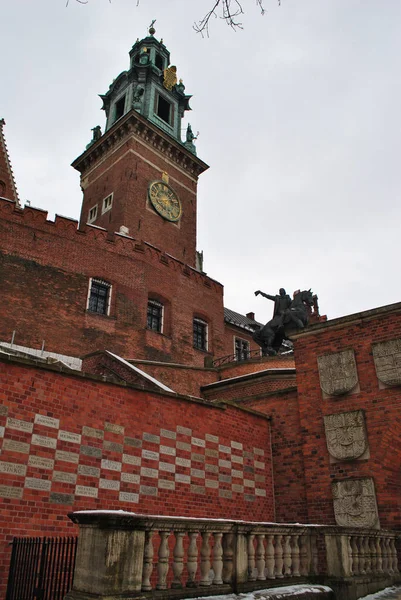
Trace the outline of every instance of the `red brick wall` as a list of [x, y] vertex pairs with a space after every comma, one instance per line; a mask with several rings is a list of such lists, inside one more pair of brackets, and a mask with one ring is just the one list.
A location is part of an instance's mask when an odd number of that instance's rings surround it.
[[20, 359], [12, 362], [0, 362], [0, 425], [1, 461], [0, 508], [3, 518], [0, 530], [0, 580], [4, 585], [10, 548], [8, 544], [13, 535], [63, 535], [74, 530], [66, 515], [70, 510], [105, 508], [147, 513], [256, 520], [272, 520], [274, 516], [269, 427], [264, 417], [251, 414], [232, 406], [216, 407], [172, 395], [163, 395], [57, 372], [55, 368], [37, 368]]
[[168, 382], [167, 385], [177, 393], [201, 397], [200, 387], [216, 381], [217, 375], [215, 369], [206, 369], [186, 367], [178, 367], [174, 365], [142, 363], [141, 361], [133, 361], [133, 364], [161, 382]]
[[259, 371], [276, 368], [295, 368], [294, 356], [283, 356], [266, 356], [257, 358], [247, 361], [233, 363], [219, 367], [220, 378], [223, 379], [240, 376]]
[[[55, 223], [45, 220], [48, 213], [30, 208], [19, 210], [10, 202], [0, 201], [0, 277], [3, 282], [0, 315], [0, 340], [10, 341], [12, 333], [16, 329], [15, 344], [40, 347], [44, 339], [46, 350], [75, 355], [106, 349], [128, 358], [183, 362], [189, 364], [203, 366], [206, 353], [193, 350], [192, 316], [202, 314], [209, 326], [209, 354], [222, 355], [224, 330], [223, 311], [223, 289], [221, 285], [148, 245], [88, 227], [79, 232], [75, 221], [57, 217]], [[86, 312], [89, 277], [100, 277], [113, 285], [110, 317]], [[166, 300], [166, 320], [172, 324], [167, 336], [146, 330], [146, 316], [148, 296], [163, 296]]]
[[[399, 311], [395, 312], [390, 311], [364, 318], [357, 314], [355, 319], [346, 318], [336, 320], [317, 330], [296, 340], [295, 350], [301, 427], [304, 438], [304, 454], [308, 511], [308, 522], [334, 523], [333, 502], [331, 492], [331, 482], [343, 480], [352, 477], [370, 477], [374, 478], [381, 527], [399, 527], [401, 512], [401, 387], [380, 389], [372, 354], [372, 343], [401, 337], [401, 315]], [[363, 460], [344, 461], [330, 464], [322, 416], [359, 409], [365, 412], [370, 458]], [[354, 349], [360, 388], [360, 392], [323, 399], [317, 367], [317, 356], [350, 348]]]
[[[170, 254], [174, 257], [194, 267], [195, 263], [196, 237], [196, 199], [197, 179], [176, 166], [164, 154], [145, 144], [133, 134], [117, 149], [113, 149], [85, 173], [82, 181], [84, 193], [80, 224], [87, 222], [89, 210], [97, 203], [99, 218], [93, 223], [112, 232], [118, 231], [121, 225], [128, 227], [131, 236], [138, 237]], [[169, 175], [169, 185], [175, 190], [182, 204], [182, 217], [178, 223], [169, 222], [157, 214], [147, 198], [149, 182], [160, 179], [165, 170]], [[112, 209], [101, 215], [102, 200], [111, 193], [114, 193]]]
[[303, 441], [298, 409], [298, 401], [296, 389], [275, 393], [271, 393], [264, 398], [245, 400], [240, 404], [254, 409], [271, 417], [271, 428], [273, 460], [273, 468], [276, 521], [281, 522], [306, 522], [307, 516], [304, 466], [303, 457]]
[[261, 373], [259, 377], [248, 379], [242, 382], [229, 382], [225, 385], [219, 386], [215, 388], [205, 389], [203, 391], [204, 396], [209, 400], [241, 400], [255, 396], [262, 396], [267, 393], [278, 390], [286, 389], [295, 385], [295, 375], [274, 375]]

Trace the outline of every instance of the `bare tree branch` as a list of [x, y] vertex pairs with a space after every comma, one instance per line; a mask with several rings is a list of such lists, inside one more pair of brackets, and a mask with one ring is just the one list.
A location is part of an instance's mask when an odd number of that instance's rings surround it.
[[[214, 5], [206, 14], [202, 19], [194, 23], [193, 27], [196, 32], [209, 37], [209, 26], [211, 17], [223, 19], [231, 28], [235, 30], [243, 28], [242, 22], [239, 20], [241, 15], [244, 14], [242, 3], [238, 0], [214, 0]], [[265, 9], [263, 4], [263, 0], [256, 0], [256, 4], [260, 10], [261, 14], [265, 14]], [[282, 0], [278, 0], [279, 5]]]

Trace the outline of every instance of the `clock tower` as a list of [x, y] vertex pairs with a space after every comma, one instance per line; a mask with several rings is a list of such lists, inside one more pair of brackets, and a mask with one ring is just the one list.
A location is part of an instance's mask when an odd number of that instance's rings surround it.
[[98, 126], [93, 129], [93, 137], [86, 149], [72, 164], [80, 172], [83, 198], [80, 222], [82, 227], [86, 223], [149, 243], [191, 266], [196, 267], [196, 225], [198, 176], [209, 167], [196, 156], [193, 133], [189, 124], [183, 139], [182, 134], [182, 121], [185, 111], [190, 110], [189, 101], [191, 96], [187, 95], [182, 80], [178, 80], [176, 67], [170, 64], [170, 54], [163, 42], [155, 39], [155, 29], [151, 26], [148, 36], [134, 44], [129, 54], [129, 69], [120, 74], [101, 97], [106, 115], [105, 133]]

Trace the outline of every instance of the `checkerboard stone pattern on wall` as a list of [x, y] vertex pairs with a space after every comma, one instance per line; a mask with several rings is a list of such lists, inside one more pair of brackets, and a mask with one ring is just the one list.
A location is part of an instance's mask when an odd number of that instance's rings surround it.
[[265, 449], [255, 446], [245, 446], [241, 441], [209, 434], [201, 435], [190, 428], [178, 425], [172, 429], [157, 428], [157, 433], [144, 431], [135, 435], [124, 426], [106, 421], [101, 429], [84, 425], [73, 431], [66, 429], [61, 419], [37, 413], [28, 421], [10, 415], [6, 405], [0, 405], [0, 469], [2, 483], [0, 487], [0, 498], [23, 499], [27, 490], [35, 490], [46, 496], [51, 503], [71, 505], [80, 497], [98, 498], [103, 489], [112, 492], [115, 503], [127, 503], [138, 504], [141, 498], [157, 497], [167, 491], [187, 491], [200, 496], [213, 493], [221, 498], [232, 499], [242, 497], [245, 502], [252, 502], [258, 497], [266, 497], [266, 474]]

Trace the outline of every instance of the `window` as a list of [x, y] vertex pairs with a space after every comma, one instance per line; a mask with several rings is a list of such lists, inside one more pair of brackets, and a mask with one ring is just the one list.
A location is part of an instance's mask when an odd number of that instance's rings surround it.
[[125, 95], [117, 101], [115, 105], [115, 121], [122, 117], [124, 115], [125, 107]]
[[249, 359], [250, 355], [250, 345], [248, 341], [239, 338], [235, 338], [235, 356], [237, 361], [241, 361]]
[[163, 57], [158, 53], [157, 52], [155, 59], [155, 63], [156, 67], [157, 67], [161, 70], [163, 70]]
[[207, 339], [208, 326], [206, 322], [198, 318], [194, 318], [193, 323], [193, 344], [194, 348], [199, 349], [197, 350], [207, 351], [208, 347], [208, 337]]
[[92, 207], [89, 211], [88, 216], [88, 223], [92, 223], [96, 220], [98, 211], [98, 208], [97, 203], [96, 205]]
[[158, 98], [157, 107], [157, 116], [159, 117], [167, 123], [170, 124], [171, 110], [171, 104], [161, 96], [159, 94]]
[[149, 300], [147, 310], [147, 328], [159, 333], [163, 333], [163, 304], [157, 301], [153, 300]]
[[87, 310], [94, 313], [106, 315], [109, 315], [110, 310], [111, 290], [111, 285], [103, 280], [90, 278], [89, 286], [88, 301]]
[[112, 208], [113, 198], [113, 193], [103, 199], [102, 208], [102, 214], [103, 214]]

